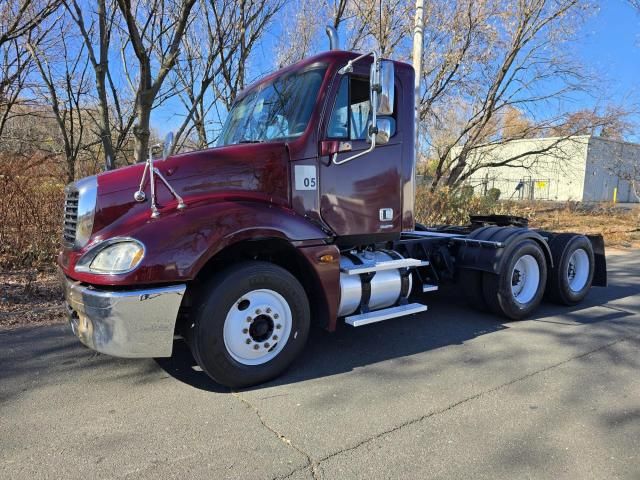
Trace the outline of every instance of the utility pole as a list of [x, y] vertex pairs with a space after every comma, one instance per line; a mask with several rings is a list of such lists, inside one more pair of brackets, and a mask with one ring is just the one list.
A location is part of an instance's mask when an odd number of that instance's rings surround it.
[[415, 87], [416, 109], [418, 105], [418, 100], [420, 95], [421, 75], [422, 52], [423, 42], [424, 20], [424, 0], [416, 0], [416, 9], [414, 29], [413, 48], [413, 64], [415, 72]]
[[419, 110], [421, 79], [422, 50], [423, 46], [424, 16], [424, 0], [416, 0], [416, 7], [413, 44], [413, 64], [415, 72], [415, 88], [414, 92], [415, 100], [415, 129], [416, 137], [415, 141], [416, 157], [418, 152]]
[[424, 0], [416, 0], [416, 7], [413, 44], [413, 64], [415, 72], [414, 97], [415, 102], [414, 121], [414, 127], [415, 131], [414, 138], [414, 156], [413, 179], [412, 186], [413, 190], [412, 194], [415, 194], [416, 170], [416, 164], [418, 160], [419, 148], [419, 134], [420, 116], [419, 111], [420, 107], [421, 87], [421, 74], [422, 54], [423, 42], [424, 20]]

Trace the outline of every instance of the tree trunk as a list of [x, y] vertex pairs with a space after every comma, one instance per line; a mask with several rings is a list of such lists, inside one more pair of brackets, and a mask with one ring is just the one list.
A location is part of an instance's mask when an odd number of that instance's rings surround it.
[[99, 99], [100, 131], [100, 135], [105, 157], [105, 166], [106, 170], [111, 170], [115, 168], [115, 154], [112, 142], [110, 127], [109, 108], [109, 101], [107, 96], [106, 77], [108, 70], [108, 53], [110, 34], [107, 24], [107, 16], [105, 0], [98, 0], [98, 6], [100, 49], [100, 63], [95, 67], [97, 91]]
[[[135, 140], [134, 158], [136, 163], [144, 162], [148, 156], [150, 132], [150, 119], [153, 102], [145, 98], [140, 98], [136, 109], [137, 111], [137, 122], [133, 129]], [[147, 97], [149, 96], [146, 92], [141, 95], [141, 97]]]

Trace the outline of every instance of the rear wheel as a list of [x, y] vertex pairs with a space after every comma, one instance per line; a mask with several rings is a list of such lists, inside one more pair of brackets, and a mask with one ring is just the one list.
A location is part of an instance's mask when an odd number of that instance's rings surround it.
[[255, 261], [239, 264], [213, 277], [208, 283], [199, 297], [199, 305], [195, 312], [193, 325], [188, 337], [194, 357], [202, 369], [217, 382], [233, 388], [245, 387], [265, 382], [281, 374], [302, 351], [308, 336], [310, 320], [309, 304], [304, 289], [295, 277], [281, 267], [264, 262]]
[[565, 234], [560, 234], [552, 241], [551, 248], [555, 265], [550, 273], [547, 290], [547, 296], [556, 303], [567, 305], [575, 305], [582, 301], [590, 289], [594, 273], [594, 255], [591, 243], [587, 238], [581, 235]]
[[503, 265], [502, 270], [499, 274], [484, 273], [483, 282], [483, 293], [486, 302], [493, 312], [514, 320], [519, 320], [528, 316], [539, 304], [544, 294], [547, 276], [547, 266], [544, 254], [540, 246], [534, 240], [525, 240], [513, 248]]

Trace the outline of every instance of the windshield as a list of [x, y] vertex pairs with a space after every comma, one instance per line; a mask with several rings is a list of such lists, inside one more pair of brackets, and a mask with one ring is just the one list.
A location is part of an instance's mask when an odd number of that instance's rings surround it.
[[218, 141], [218, 146], [242, 143], [254, 143], [299, 137], [305, 130], [314, 107], [318, 92], [326, 69], [321, 67], [311, 70], [291, 74], [277, 78], [272, 82], [261, 86], [250, 92], [233, 106], [229, 114]]

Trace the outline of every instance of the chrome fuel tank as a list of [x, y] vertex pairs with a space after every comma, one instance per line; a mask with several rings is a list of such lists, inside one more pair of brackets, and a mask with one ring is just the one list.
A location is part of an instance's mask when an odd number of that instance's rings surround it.
[[[338, 315], [340, 317], [354, 313], [362, 303], [363, 295], [367, 288], [363, 286], [364, 280], [362, 275], [373, 275], [369, 281], [370, 287], [370, 295], [368, 301], [368, 307], [371, 311], [380, 309], [394, 305], [400, 298], [402, 291], [402, 278], [401, 271], [397, 269], [379, 271], [368, 274], [359, 274], [351, 275], [340, 272], [340, 284], [341, 294]], [[351, 268], [363, 264], [373, 264], [403, 258], [395, 252], [377, 251], [373, 252], [367, 251], [365, 252], [350, 252], [341, 256], [340, 263], [341, 268]], [[409, 273], [408, 280], [408, 293], [412, 290], [412, 277]]]

